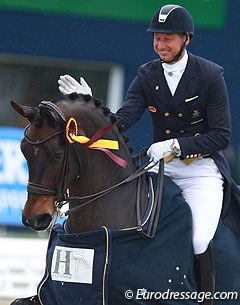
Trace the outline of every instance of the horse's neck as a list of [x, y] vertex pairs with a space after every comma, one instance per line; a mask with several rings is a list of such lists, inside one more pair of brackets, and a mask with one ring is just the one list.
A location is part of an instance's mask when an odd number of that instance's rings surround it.
[[[120, 229], [137, 226], [136, 206], [137, 186], [137, 180], [135, 179], [134, 181], [127, 183], [115, 188], [115, 189], [102, 197], [89, 203], [85, 206], [79, 209], [76, 213], [70, 214], [68, 221], [69, 230], [72, 232], [80, 232], [94, 230], [103, 226], [113, 229]], [[75, 196], [84, 196], [104, 190], [123, 180], [133, 172], [133, 167], [123, 175], [123, 170], [116, 168], [106, 168], [106, 166], [101, 170], [98, 165], [98, 169], [88, 170], [85, 176], [77, 180], [78, 181], [70, 191]], [[147, 186], [145, 181], [143, 178], [143, 183], [141, 187], [142, 199], [142, 214], [145, 210], [147, 201]], [[78, 206], [80, 202], [76, 200], [71, 203], [70, 207]], [[82, 204], [85, 201], [81, 201]]]

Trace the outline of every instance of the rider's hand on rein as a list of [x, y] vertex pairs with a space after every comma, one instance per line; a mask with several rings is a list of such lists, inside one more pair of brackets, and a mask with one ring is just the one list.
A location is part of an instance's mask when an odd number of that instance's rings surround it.
[[[165, 158], [173, 154], [174, 154], [178, 156], [180, 155], [180, 147], [177, 139], [169, 139], [171, 140], [167, 140], [159, 142], [153, 143], [149, 148], [147, 152], [148, 157], [155, 163], [159, 161], [160, 159]], [[177, 146], [179, 149], [179, 154], [177, 155], [175, 150], [176, 148]]]

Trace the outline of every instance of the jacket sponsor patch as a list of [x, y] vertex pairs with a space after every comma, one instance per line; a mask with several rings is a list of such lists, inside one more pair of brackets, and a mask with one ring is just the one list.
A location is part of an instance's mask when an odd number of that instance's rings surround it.
[[156, 113], [157, 111], [157, 109], [153, 106], [148, 106], [148, 110], [153, 113]]

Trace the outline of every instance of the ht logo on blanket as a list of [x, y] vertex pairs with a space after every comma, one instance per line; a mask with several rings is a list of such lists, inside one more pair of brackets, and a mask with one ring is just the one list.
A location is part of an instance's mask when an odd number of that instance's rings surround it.
[[52, 261], [51, 270], [51, 274], [52, 280], [64, 282], [75, 282], [79, 283], [92, 284], [93, 263], [94, 257], [94, 249], [75, 248], [56, 246], [54, 250]]

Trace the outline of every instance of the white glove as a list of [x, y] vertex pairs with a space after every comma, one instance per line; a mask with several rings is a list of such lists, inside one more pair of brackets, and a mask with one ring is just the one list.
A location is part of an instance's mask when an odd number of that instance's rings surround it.
[[167, 157], [172, 154], [174, 153], [173, 150], [173, 146], [178, 146], [176, 147], [180, 148], [180, 146], [177, 139], [171, 139], [169, 140], [163, 141], [154, 143], [151, 145], [147, 152], [148, 157], [152, 160], [153, 163], [155, 163], [159, 161], [161, 159]]
[[80, 81], [80, 83], [75, 80], [74, 78], [69, 75], [61, 75], [58, 81], [59, 87], [59, 91], [63, 94], [70, 94], [74, 92], [80, 93], [83, 94], [88, 94], [92, 96], [92, 91], [91, 89], [85, 80], [81, 76]]

